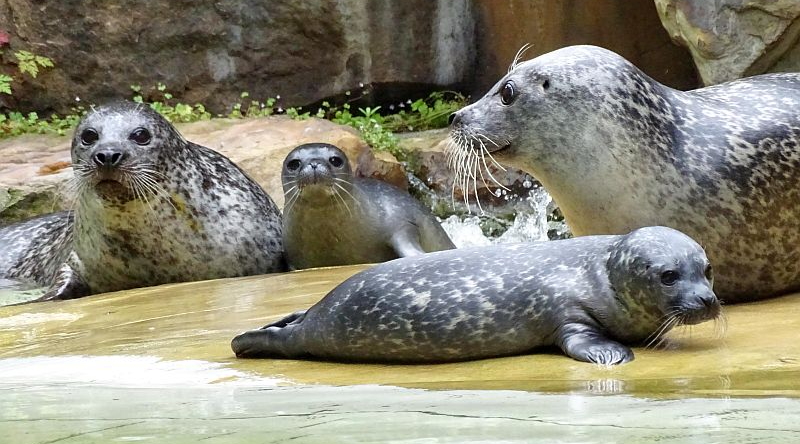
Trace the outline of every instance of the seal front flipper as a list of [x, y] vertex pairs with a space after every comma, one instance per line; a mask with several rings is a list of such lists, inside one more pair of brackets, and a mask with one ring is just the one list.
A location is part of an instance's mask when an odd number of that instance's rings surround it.
[[426, 252], [419, 243], [419, 231], [416, 225], [410, 223], [399, 230], [392, 235], [389, 242], [392, 248], [399, 257], [417, 256]]
[[569, 356], [579, 361], [607, 365], [615, 365], [629, 362], [635, 359], [632, 350], [623, 344], [609, 339], [599, 331], [588, 325], [574, 323], [563, 325], [557, 332], [557, 345]]
[[[64, 263], [59, 269], [54, 282], [48, 289], [43, 296], [32, 302], [73, 299], [90, 295], [91, 292], [89, 287], [78, 273], [68, 263]], [[70, 258], [75, 254], [73, 251]]]

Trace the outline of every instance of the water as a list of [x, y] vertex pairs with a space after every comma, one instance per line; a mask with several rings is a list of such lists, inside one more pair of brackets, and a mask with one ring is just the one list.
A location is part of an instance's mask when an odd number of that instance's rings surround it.
[[710, 322], [672, 332], [670, 349], [649, 350], [634, 348], [636, 359], [627, 365], [605, 368], [577, 362], [557, 353], [543, 352], [522, 356], [438, 365], [377, 365], [285, 360], [237, 360], [228, 345], [234, 335], [313, 304], [338, 283], [367, 266], [354, 266], [303, 271], [265, 276], [170, 285], [99, 295], [72, 301], [0, 308], [0, 442], [28, 443], [189, 442], [231, 443], [268, 442], [392, 442], [415, 443], [460, 442], [603, 442], [796, 442], [800, 439], [800, 344], [795, 337], [800, 328], [800, 297], [794, 295], [762, 302], [726, 307], [729, 330], [721, 340]]
[[[565, 222], [556, 214], [557, 210], [551, 196], [542, 187], [534, 187], [529, 191], [527, 197], [515, 199], [513, 222], [505, 223], [490, 215], [471, 215], [462, 216], [452, 215], [442, 221], [442, 226], [458, 248], [469, 246], [481, 246], [499, 243], [537, 242], [570, 237], [571, 235]], [[502, 224], [502, 230], [494, 229], [501, 232], [497, 234], [486, 228], [487, 221]]]

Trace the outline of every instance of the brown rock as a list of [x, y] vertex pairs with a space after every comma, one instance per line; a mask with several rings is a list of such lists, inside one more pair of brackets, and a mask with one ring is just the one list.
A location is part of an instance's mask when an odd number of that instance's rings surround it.
[[[220, 152], [236, 163], [265, 188], [281, 208], [284, 200], [280, 177], [282, 162], [290, 150], [300, 144], [312, 142], [331, 143], [341, 148], [348, 155], [354, 170], [361, 175], [386, 180], [405, 189], [408, 185], [404, 169], [392, 156], [385, 153], [373, 154], [366, 144], [352, 128], [319, 119], [293, 120], [282, 115], [265, 118], [236, 120], [232, 119], [217, 119], [186, 124], [177, 124], [178, 128], [187, 139]], [[0, 150], [3, 154], [0, 164], [0, 225], [46, 212], [56, 211], [69, 206], [69, 200], [65, 193], [64, 184], [72, 175], [69, 149], [70, 137], [26, 135], [21, 137], [0, 140]]]
[[712, 2], [705, 0], [655, 0], [656, 5], [663, 24], [675, 41], [689, 48], [704, 84], [715, 84], [747, 76], [769, 72], [800, 71], [800, 47], [797, 43], [800, 32], [800, 3], [795, 0], [724, 0]]

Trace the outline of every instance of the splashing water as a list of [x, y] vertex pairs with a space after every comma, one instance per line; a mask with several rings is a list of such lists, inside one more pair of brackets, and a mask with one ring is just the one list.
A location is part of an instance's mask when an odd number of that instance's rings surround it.
[[494, 236], [485, 234], [482, 224], [486, 222], [484, 218], [472, 215], [464, 217], [453, 215], [442, 221], [442, 226], [458, 248], [470, 246], [481, 246], [499, 243], [511, 243], [543, 241], [562, 238], [571, 236], [567, 227], [563, 221], [553, 220], [553, 214], [556, 209], [551, 196], [541, 187], [535, 187], [529, 191], [528, 196], [520, 200], [516, 208], [516, 212], [513, 222], [502, 234]]

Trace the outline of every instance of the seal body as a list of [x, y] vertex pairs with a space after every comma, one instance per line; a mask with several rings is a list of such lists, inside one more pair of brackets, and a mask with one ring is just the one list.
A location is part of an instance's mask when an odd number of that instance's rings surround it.
[[625, 345], [657, 338], [676, 324], [693, 324], [717, 317], [721, 307], [712, 290], [711, 267], [701, 247], [682, 233], [663, 227], [646, 227], [623, 236], [591, 236], [543, 243], [507, 244], [452, 250], [390, 261], [352, 276], [306, 312], [299, 312], [259, 330], [248, 331], [234, 338], [231, 346], [238, 357], [311, 357], [342, 360], [397, 362], [443, 362], [527, 353], [540, 346], [557, 345], [572, 359], [603, 364], [619, 364], [633, 359], [633, 352]]
[[673, 90], [649, 78], [629, 62], [611, 51], [591, 46], [566, 47], [514, 66], [481, 100], [455, 113], [452, 123], [450, 153], [464, 175], [471, 168], [481, 168], [478, 159], [490, 157], [532, 172], [552, 195], [576, 235], [625, 233], [640, 226], [661, 225], [677, 228], [701, 242], [718, 272], [715, 291], [728, 302], [749, 301], [800, 289], [800, 93], [800, 74], [769, 74], [686, 92]]
[[321, 143], [300, 145], [288, 154], [283, 164], [282, 181], [287, 203], [284, 208], [283, 238], [289, 266], [294, 269], [351, 264], [383, 262], [396, 258], [455, 248], [453, 244], [434, 216], [420, 202], [396, 187], [374, 179], [354, 177], [346, 155], [335, 146]]
[[49, 214], [0, 228], [0, 277], [35, 283], [43, 286], [49, 285], [61, 266], [67, 259], [71, 250], [72, 232], [74, 218], [71, 210]]
[[[93, 109], [77, 126], [72, 145], [72, 158], [75, 177], [71, 185], [77, 194], [74, 214], [49, 216], [4, 230], [2, 240], [28, 252], [15, 255], [27, 259], [14, 267], [0, 266], [8, 279], [27, 278], [50, 287], [43, 299], [67, 299], [97, 293], [168, 283], [257, 274], [284, 270], [280, 212], [270, 197], [240, 169], [221, 154], [185, 140], [169, 122], [147, 106], [125, 101]], [[52, 242], [49, 253], [38, 246], [38, 237]], [[54, 276], [52, 263], [62, 263]], [[71, 248], [65, 259], [64, 244]], [[36, 226], [45, 229], [34, 236]], [[64, 231], [68, 224], [71, 229], [69, 236]]]

